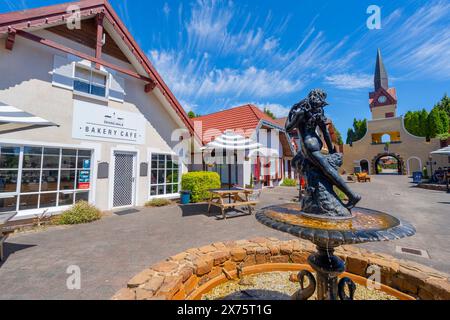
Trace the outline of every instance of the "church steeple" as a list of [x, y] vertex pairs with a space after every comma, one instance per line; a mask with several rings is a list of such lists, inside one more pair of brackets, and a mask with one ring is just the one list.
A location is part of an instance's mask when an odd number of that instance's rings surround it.
[[378, 49], [377, 56], [376, 66], [375, 71], [374, 83], [375, 87], [375, 91], [377, 91], [381, 88], [385, 89], [386, 91], [389, 87], [388, 80], [388, 75], [385, 68], [382, 58], [380, 49]]

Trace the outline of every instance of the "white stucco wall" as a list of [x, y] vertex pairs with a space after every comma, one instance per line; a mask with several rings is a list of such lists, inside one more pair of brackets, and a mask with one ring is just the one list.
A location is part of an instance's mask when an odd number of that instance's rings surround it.
[[[94, 99], [77, 97], [72, 91], [52, 86], [53, 59], [55, 54], [61, 55], [65, 54], [22, 38], [17, 36], [13, 51], [5, 50], [4, 41], [0, 39], [0, 101], [11, 105], [60, 125], [57, 127], [43, 128], [4, 134], [0, 135], [0, 144], [13, 144], [87, 148], [94, 150], [94, 170], [92, 180], [94, 190], [91, 191], [91, 199], [101, 210], [111, 209], [111, 195], [110, 188], [112, 175], [108, 179], [96, 180], [96, 168], [98, 162], [108, 162], [112, 166], [112, 150], [134, 151], [138, 153], [138, 165], [142, 162], [149, 162], [150, 152], [173, 153], [173, 148], [179, 142], [171, 140], [172, 132], [179, 128], [185, 128], [181, 121], [170, 108], [167, 101], [162, 100], [156, 96], [163, 96], [157, 89], [151, 93], [145, 93], [143, 81], [123, 75], [125, 79], [125, 90], [126, 94], [124, 103], [111, 101], [103, 102]], [[107, 108], [141, 114], [145, 117], [145, 145], [125, 145], [121, 143], [100, 142], [72, 139], [72, 123], [74, 99], [78, 99], [102, 105]], [[38, 34], [86, 53], [93, 54], [92, 50], [46, 31], [39, 31]], [[142, 205], [149, 199], [149, 177], [140, 178], [138, 174], [138, 190], [136, 204]], [[104, 54], [104, 60], [132, 69], [131, 65]], [[183, 165], [184, 171], [187, 167]]]

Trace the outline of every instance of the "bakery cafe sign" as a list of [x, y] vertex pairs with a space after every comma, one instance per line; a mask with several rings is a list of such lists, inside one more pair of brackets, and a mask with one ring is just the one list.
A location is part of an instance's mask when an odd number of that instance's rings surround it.
[[103, 141], [122, 143], [136, 144], [140, 145], [145, 144], [145, 120], [142, 115], [118, 110], [103, 106], [94, 104], [87, 102], [75, 100], [74, 104], [73, 125], [72, 135], [75, 139]]

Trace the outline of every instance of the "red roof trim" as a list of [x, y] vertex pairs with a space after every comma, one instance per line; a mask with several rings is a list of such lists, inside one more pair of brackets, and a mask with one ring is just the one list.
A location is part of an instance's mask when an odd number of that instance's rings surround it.
[[118, 31], [122, 38], [129, 47], [131, 51], [135, 54], [142, 65], [151, 78], [154, 78], [158, 87], [181, 119], [185, 124], [192, 134], [194, 134], [194, 127], [192, 122], [183, 108], [151, 63], [147, 57], [142, 51], [117, 14], [107, 0], [85, 0], [77, 2], [72, 2], [22, 11], [0, 14], [0, 34], [8, 33], [11, 29], [22, 30], [35, 27], [50, 26], [54, 24], [62, 22], [71, 15], [66, 12], [68, 6], [72, 5], [76, 5], [80, 7], [82, 17], [93, 16], [100, 12], [104, 12], [116, 31]]

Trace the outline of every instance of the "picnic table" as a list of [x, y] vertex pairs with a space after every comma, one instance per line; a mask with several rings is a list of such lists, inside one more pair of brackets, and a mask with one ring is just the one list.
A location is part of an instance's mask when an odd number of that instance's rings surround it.
[[3, 227], [6, 223], [12, 219], [16, 214], [15, 212], [13, 213], [0, 214], [0, 261], [3, 261], [4, 257], [4, 253], [3, 246], [5, 240], [7, 239], [8, 233], [4, 232]]
[[256, 206], [259, 202], [256, 200], [250, 199], [251, 195], [255, 193], [255, 190], [240, 188], [233, 188], [229, 189], [210, 189], [210, 198], [208, 202], [208, 213], [210, 213], [212, 205], [220, 208], [222, 213], [223, 219], [227, 219], [225, 212], [226, 209], [240, 207], [244, 206], [248, 208], [250, 216], [252, 213], [252, 206]]

